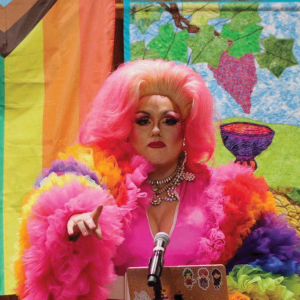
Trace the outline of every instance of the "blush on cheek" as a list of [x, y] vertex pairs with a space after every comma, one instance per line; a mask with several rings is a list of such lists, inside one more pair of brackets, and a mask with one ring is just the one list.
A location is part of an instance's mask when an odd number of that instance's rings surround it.
[[140, 129], [142, 128], [137, 128], [137, 126], [133, 126], [132, 131], [129, 137], [129, 141], [134, 148], [139, 152], [139, 151], [142, 146], [144, 142], [145, 144], [145, 139], [144, 135], [143, 130]]
[[130, 136], [132, 137], [130, 138], [134, 141], [141, 140], [139, 139], [143, 138], [143, 130], [138, 130], [137, 128], [133, 128], [133, 129]]
[[171, 127], [172, 131], [172, 134], [168, 135], [171, 137], [171, 135], [174, 142], [176, 141], [180, 141], [178, 140], [182, 141], [184, 136], [183, 127], [179, 124], [180, 125], [172, 128]]

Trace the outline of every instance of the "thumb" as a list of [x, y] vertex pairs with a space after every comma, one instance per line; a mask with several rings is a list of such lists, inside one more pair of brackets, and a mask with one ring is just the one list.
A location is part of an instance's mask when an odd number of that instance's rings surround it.
[[91, 213], [91, 216], [96, 225], [98, 224], [98, 221], [101, 214], [102, 213], [103, 205], [98, 205], [95, 210]]

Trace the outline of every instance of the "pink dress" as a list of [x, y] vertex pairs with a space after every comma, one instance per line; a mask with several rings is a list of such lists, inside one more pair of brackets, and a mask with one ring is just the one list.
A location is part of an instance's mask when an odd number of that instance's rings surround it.
[[[176, 209], [171, 229], [169, 233], [170, 239], [170, 243], [168, 246], [164, 257], [165, 261], [165, 266], [169, 266], [188, 265], [199, 259], [198, 254], [200, 239], [204, 234], [208, 216], [205, 212], [205, 205], [201, 205], [205, 202], [204, 188], [208, 185], [208, 180], [203, 180], [203, 175], [197, 173], [194, 182], [184, 182], [177, 188], [177, 192], [179, 199]], [[148, 206], [141, 206], [132, 221], [130, 226], [124, 232], [125, 239], [123, 243], [118, 249], [118, 253], [114, 262], [116, 267], [116, 273], [119, 275], [124, 275], [128, 267], [136, 267], [147, 266], [151, 257], [154, 244], [153, 237], [146, 211]], [[144, 184], [142, 191], [148, 191], [148, 195], [151, 195], [151, 190], [149, 193], [149, 187]]]

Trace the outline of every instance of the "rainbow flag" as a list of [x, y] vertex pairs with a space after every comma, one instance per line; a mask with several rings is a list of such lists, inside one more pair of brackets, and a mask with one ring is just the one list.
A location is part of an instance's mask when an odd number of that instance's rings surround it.
[[19, 224], [18, 220], [22, 198], [31, 188], [32, 184], [43, 167], [48, 167], [58, 152], [75, 141], [78, 129], [89, 108], [90, 101], [94, 98], [102, 83], [109, 73], [111, 68], [114, 38], [114, 29], [115, 7], [114, 0], [9, 0], [0, 0], [0, 140], [0, 241], [0, 294], [14, 294], [14, 281], [12, 267]]

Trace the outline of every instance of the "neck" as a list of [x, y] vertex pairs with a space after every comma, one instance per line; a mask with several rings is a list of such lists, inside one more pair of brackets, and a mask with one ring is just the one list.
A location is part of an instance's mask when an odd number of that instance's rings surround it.
[[177, 162], [175, 165], [174, 163], [171, 165], [156, 165], [154, 166], [155, 170], [147, 176], [151, 180], [161, 180], [166, 178], [170, 176], [175, 172], [177, 166]]

